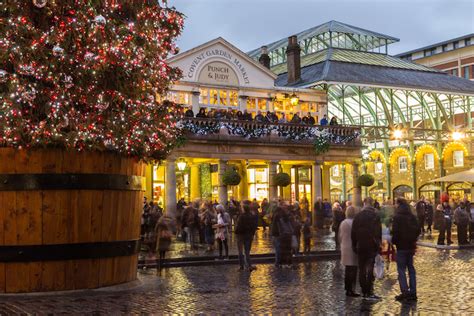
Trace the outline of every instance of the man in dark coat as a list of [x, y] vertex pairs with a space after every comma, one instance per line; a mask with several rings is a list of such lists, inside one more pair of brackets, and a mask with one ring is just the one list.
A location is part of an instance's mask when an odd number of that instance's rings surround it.
[[[396, 300], [400, 301], [413, 300], [417, 300], [416, 289], [416, 271], [413, 264], [413, 259], [416, 247], [416, 242], [420, 233], [420, 226], [416, 216], [412, 214], [410, 207], [407, 201], [402, 198], [398, 198], [396, 202], [396, 209], [392, 225], [392, 243], [396, 246], [397, 250], [396, 258], [398, 274], [398, 279], [401, 291], [400, 295], [396, 296]], [[407, 282], [406, 272], [407, 268], [409, 275], [409, 286]]]
[[416, 207], [416, 212], [418, 220], [419, 223], [421, 227], [421, 231], [423, 234], [425, 233], [424, 226], [426, 210], [427, 205], [426, 204], [424, 197], [422, 196], [420, 200], [417, 202]]
[[256, 224], [257, 222], [258, 216], [251, 213], [250, 205], [250, 201], [244, 201], [242, 205], [242, 212], [238, 218], [235, 230], [235, 234], [237, 235], [237, 242], [238, 246], [240, 270], [244, 270], [244, 267], [249, 271], [255, 270], [255, 267], [251, 265], [250, 256], [251, 245], [253, 240], [254, 235], [257, 228]]
[[321, 198], [319, 196], [314, 204], [314, 210], [315, 218], [313, 222], [313, 225], [317, 225], [315, 226], [319, 229], [323, 229], [324, 227], [324, 205]]
[[380, 253], [381, 239], [382, 234], [380, 217], [372, 206], [366, 206], [355, 216], [351, 230], [352, 246], [354, 251], [358, 256], [359, 278], [361, 288], [364, 299], [373, 301], [381, 299], [373, 293], [374, 271], [375, 256]]

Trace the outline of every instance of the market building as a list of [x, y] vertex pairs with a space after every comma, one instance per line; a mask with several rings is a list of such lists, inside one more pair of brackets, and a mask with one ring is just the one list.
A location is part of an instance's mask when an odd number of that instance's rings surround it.
[[[245, 53], [223, 39], [218, 38], [171, 58], [169, 63], [183, 70], [183, 78], [171, 88], [168, 98], [197, 113], [200, 109], [250, 112], [254, 116], [259, 112], [271, 111], [290, 118], [296, 113], [302, 116], [310, 114], [318, 122], [325, 115], [338, 118], [340, 124], [336, 126], [314, 126], [286, 123], [269, 123], [203, 118], [187, 118], [181, 123], [188, 137], [185, 145], [176, 149], [162, 165], [150, 166], [148, 181], [148, 195], [161, 202], [170, 212], [175, 209], [177, 199], [183, 198], [187, 201], [202, 197], [223, 202], [232, 197], [239, 199], [273, 199], [277, 197], [312, 204], [318, 196], [334, 201], [358, 198], [360, 192], [353, 184], [359, 174], [367, 172], [376, 176], [375, 185], [363, 190], [362, 195], [375, 197], [380, 201], [399, 196], [414, 200], [423, 195], [436, 200], [444, 189], [456, 195], [471, 194], [472, 187], [460, 182], [445, 188], [440, 183], [430, 183], [431, 179], [473, 167], [472, 120], [474, 108], [474, 82], [396, 57], [388, 55], [388, 47], [399, 39], [335, 21], [326, 23]], [[242, 179], [238, 186], [226, 186], [221, 178], [227, 168], [236, 168]], [[276, 187], [274, 179], [278, 171], [291, 174], [291, 184], [283, 188]], [[329, 144], [329, 151], [315, 151], [315, 142], [324, 138]]]

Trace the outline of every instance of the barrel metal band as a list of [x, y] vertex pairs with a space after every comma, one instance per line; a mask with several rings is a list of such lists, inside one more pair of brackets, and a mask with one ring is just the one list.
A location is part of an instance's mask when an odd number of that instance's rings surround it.
[[138, 176], [132, 176], [117, 174], [0, 174], [0, 191], [44, 190], [114, 190], [141, 191], [145, 190], [145, 184], [144, 177]]
[[126, 256], [130, 256], [138, 253], [140, 245], [139, 240], [131, 240], [127, 241], [118, 241], [106, 242], [84, 243], [59, 244], [45, 245], [33, 245], [11, 246], [0, 246], [0, 262], [23, 262], [68, 260], [85, 259], [95, 259], [115, 257]]

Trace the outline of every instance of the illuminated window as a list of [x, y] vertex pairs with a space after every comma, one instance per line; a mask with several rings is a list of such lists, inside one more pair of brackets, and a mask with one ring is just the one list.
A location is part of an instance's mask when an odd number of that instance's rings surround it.
[[247, 97], [247, 110], [251, 111], [255, 111], [256, 107], [256, 99], [254, 98], [249, 97], [248, 99]]
[[407, 157], [405, 156], [402, 156], [398, 158], [399, 170], [401, 172], [407, 171], [408, 167]]
[[218, 90], [212, 89], [210, 89], [209, 93], [209, 97], [210, 103], [211, 105], [215, 105], [219, 104], [218, 99]]
[[383, 173], [383, 163], [381, 162], [376, 162], [374, 166], [374, 173], [379, 174]]
[[229, 92], [229, 105], [234, 106], [238, 106], [238, 95], [237, 91], [231, 90]]
[[258, 99], [257, 100], [257, 106], [258, 110], [262, 111], [266, 111], [267, 109], [267, 103], [266, 99], [260, 98]]
[[228, 105], [228, 98], [227, 91], [225, 90], [219, 90], [219, 104], [224, 105]]
[[456, 167], [463, 167], [464, 165], [464, 152], [461, 150], [457, 151], [453, 151], [453, 166]]
[[207, 104], [209, 103], [208, 98], [208, 89], [200, 89], [199, 103], [202, 104]]
[[425, 168], [426, 170], [430, 170], [434, 169], [434, 155], [433, 153], [429, 153], [424, 155]]
[[249, 189], [249, 196], [250, 200], [254, 199], [255, 197], [258, 201], [262, 201], [264, 198], [268, 198], [269, 183], [268, 176], [268, 168], [262, 167], [256, 167], [254, 168], [248, 168], [247, 173]]
[[186, 92], [170, 91], [168, 94], [167, 98], [168, 100], [176, 103], [182, 105], [188, 105], [190, 104], [190, 100], [189, 93]]

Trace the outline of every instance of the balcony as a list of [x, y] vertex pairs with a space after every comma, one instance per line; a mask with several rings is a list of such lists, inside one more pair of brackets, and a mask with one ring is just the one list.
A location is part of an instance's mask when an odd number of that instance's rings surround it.
[[180, 123], [188, 140], [200, 140], [224, 142], [245, 142], [275, 144], [282, 144], [304, 146], [313, 145], [317, 138], [322, 138], [335, 147], [340, 146], [361, 147], [360, 134], [360, 128], [339, 125], [335, 126], [326, 126], [286, 123], [265, 123], [253, 121], [245, 121], [202, 118], [184, 118]]

